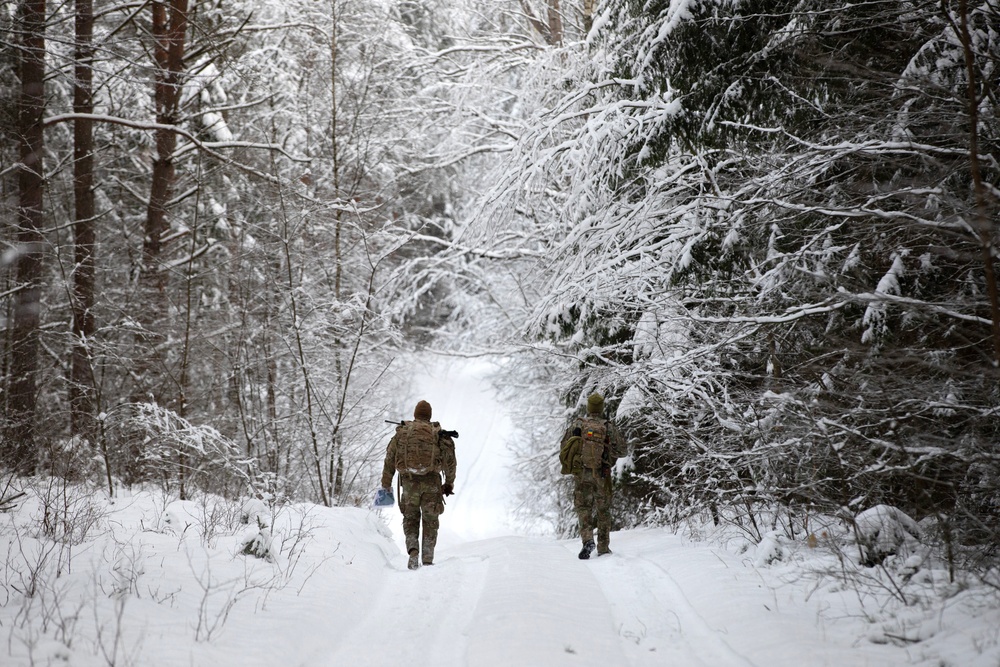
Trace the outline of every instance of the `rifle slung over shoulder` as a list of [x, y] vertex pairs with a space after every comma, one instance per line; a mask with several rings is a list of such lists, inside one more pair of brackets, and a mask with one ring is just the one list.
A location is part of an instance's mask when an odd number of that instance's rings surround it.
[[[440, 435], [448, 436], [453, 439], [457, 439], [459, 436], [458, 430], [450, 430], [440, 429], [440, 422], [431, 422], [432, 425], [438, 428]], [[397, 425], [397, 430], [407, 425], [408, 422], [405, 421], [383, 420], [387, 423]]]

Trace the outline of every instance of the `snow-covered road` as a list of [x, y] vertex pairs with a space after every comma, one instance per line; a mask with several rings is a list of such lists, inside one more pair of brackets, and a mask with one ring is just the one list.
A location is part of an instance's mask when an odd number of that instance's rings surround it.
[[654, 564], [641, 558], [616, 556], [584, 563], [575, 558], [572, 545], [538, 538], [507, 537], [465, 544], [454, 555], [443, 558], [436, 566], [414, 573], [401, 568], [389, 574], [379, 597], [360, 625], [324, 665], [433, 665], [437, 667], [507, 667], [512, 664], [553, 666], [614, 665], [650, 666], [663, 664], [720, 667], [754, 664], [729, 647], [685, 599], [680, 587]]
[[415, 379], [413, 402], [426, 398], [434, 407], [434, 419], [460, 431], [456, 492], [443, 516], [435, 566], [407, 571], [399, 515], [395, 507], [385, 513], [399, 551], [385, 571], [377, 596], [358, 605], [354, 630], [343, 633], [326, 660], [304, 664], [326, 667], [405, 664], [409, 667], [610, 666], [772, 667], [893, 665], [892, 653], [876, 645], [850, 646], [856, 638], [847, 632], [841, 637], [817, 620], [818, 605], [783, 600], [736, 557], [660, 530], [613, 533], [614, 555], [580, 562], [578, 541], [518, 535], [507, 519], [509, 491], [507, 439], [513, 435], [509, 417], [488, 388], [489, 363], [441, 360]]
[[437, 564], [414, 572], [406, 570], [403, 553], [396, 555], [385, 572], [378, 595], [358, 605], [360, 617], [353, 629], [334, 638], [323, 659], [303, 662], [310, 667], [405, 665], [416, 667], [600, 666], [645, 667], [668, 665], [699, 667], [768, 667], [909, 665], [893, 647], [857, 643], [848, 630], [818, 621], [820, 606], [795, 597], [798, 589], [782, 594], [759, 581], [739, 559], [659, 530], [616, 532], [617, 554], [580, 562], [575, 541], [513, 536], [463, 543], [442, 554]]

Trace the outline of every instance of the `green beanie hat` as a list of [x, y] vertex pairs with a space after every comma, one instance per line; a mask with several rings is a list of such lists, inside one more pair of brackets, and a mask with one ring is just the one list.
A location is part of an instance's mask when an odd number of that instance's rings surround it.
[[602, 414], [604, 410], [604, 399], [600, 394], [595, 392], [590, 395], [587, 400], [587, 410], [588, 414]]
[[419, 420], [430, 421], [432, 414], [432, 410], [431, 406], [427, 401], [421, 400], [417, 404], [414, 410], [414, 418]]

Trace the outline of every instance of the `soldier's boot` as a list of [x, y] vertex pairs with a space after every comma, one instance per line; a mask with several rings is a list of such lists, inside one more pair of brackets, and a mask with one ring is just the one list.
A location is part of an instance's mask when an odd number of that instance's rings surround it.
[[419, 568], [418, 555], [418, 551], [415, 547], [409, 550], [409, 557], [407, 567], [411, 570], [415, 570]]
[[425, 545], [422, 552], [422, 565], [426, 566], [433, 565], [434, 552], [433, 548], [429, 548]]
[[579, 554], [579, 559], [584, 560], [589, 559], [591, 554], [595, 548], [595, 544], [592, 539], [585, 542], [582, 549]]
[[599, 529], [598, 533], [597, 546], [597, 556], [608, 555], [612, 553], [609, 547], [609, 534], [603, 534]]

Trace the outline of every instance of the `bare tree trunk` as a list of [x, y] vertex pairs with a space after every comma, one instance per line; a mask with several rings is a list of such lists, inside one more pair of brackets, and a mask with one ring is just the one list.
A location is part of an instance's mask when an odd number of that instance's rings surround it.
[[316, 426], [316, 416], [317, 408], [314, 404], [314, 391], [309, 364], [305, 351], [304, 337], [299, 313], [298, 298], [296, 294], [298, 288], [293, 261], [291, 226], [284, 196], [279, 186], [278, 195], [282, 228], [281, 240], [288, 294], [288, 304], [291, 317], [291, 326], [294, 338], [294, 350], [296, 361], [303, 378], [303, 390], [305, 401], [305, 417], [308, 425], [312, 458], [321, 502], [325, 506], [332, 506], [332, 500], [325, 479], [325, 453], [319, 442]]
[[995, 366], [1000, 368], [1000, 298], [994, 266], [993, 250], [994, 240], [994, 224], [991, 220], [988, 212], [987, 191], [983, 181], [979, 157], [978, 123], [978, 99], [976, 79], [976, 68], [968, 22], [968, 11], [967, 0], [959, 0], [959, 23], [957, 30], [963, 49], [967, 80], [967, 100], [969, 120], [969, 144], [970, 166], [976, 202], [975, 222], [974, 227], [979, 235], [984, 264], [985, 281], [990, 302], [992, 322], [992, 335], [994, 351], [993, 360]]
[[[74, 197], [75, 201], [73, 295], [72, 304], [73, 319], [72, 324], [73, 343], [69, 392], [72, 433], [94, 442], [95, 387], [89, 346], [95, 329], [93, 312], [95, 283], [94, 251], [96, 236], [93, 160], [93, 121], [89, 118], [77, 118], [74, 122]], [[92, 88], [93, 78], [93, 0], [76, 0], [76, 28], [74, 112], [78, 114], [93, 114]]]
[[595, 0], [584, 0], [583, 5], [583, 11], [584, 31], [585, 35], [589, 33], [593, 26], [593, 17]]
[[532, 27], [544, 38], [547, 44], [554, 46], [562, 45], [563, 33], [563, 25], [561, 9], [559, 0], [547, 0], [547, 22], [534, 14], [526, 0], [520, 0], [521, 8]]
[[[343, 471], [343, 439], [341, 418], [346, 400], [347, 386], [344, 380], [342, 352], [342, 341], [337, 337], [335, 353], [335, 369], [339, 404], [338, 417], [333, 429], [332, 440], [332, 448], [329, 465], [334, 498], [338, 498], [342, 495]], [[331, 145], [334, 195], [338, 200], [342, 198], [340, 175], [338, 126], [337, 72], [338, 58], [338, 20], [336, 0], [333, 3], [331, 38]], [[335, 215], [334, 256], [334, 298], [339, 303], [341, 299], [343, 270], [342, 253], [343, 211], [338, 204]]]
[[[191, 230], [188, 260], [184, 269], [185, 275], [185, 308], [183, 341], [181, 349], [180, 369], [178, 382], [177, 413], [183, 418], [187, 418], [188, 393], [190, 372], [193, 320], [193, 311], [195, 300], [195, 264], [198, 237], [197, 233], [199, 222], [196, 212], [195, 218], [190, 225]], [[188, 466], [187, 457], [182, 449], [177, 452], [177, 471], [179, 483], [179, 494], [182, 499], [186, 498], [186, 483]], [[195, 212], [199, 209], [197, 204], [200, 200], [201, 191], [199, 187], [196, 197]]]
[[549, 0], [548, 11], [549, 45], [560, 46], [563, 40], [563, 25], [560, 4], [559, 0]]
[[20, 68], [21, 72], [21, 90], [18, 108], [18, 132], [20, 139], [19, 200], [16, 239], [17, 246], [15, 300], [13, 315], [11, 358], [11, 380], [8, 403], [8, 440], [5, 458], [13, 468], [23, 473], [33, 473], [37, 467], [36, 438], [37, 375], [39, 360], [39, 331], [41, 306], [43, 198], [43, 137], [45, 34], [46, 0], [25, 0], [21, 8], [22, 44]]
[[531, 25], [545, 40], [547, 44], [552, 44], [551, 36], [548, 25], [542, 21], [535, 15], [526, 1], [527, 0], [521, 0], [520, 4], [525, 15]]
[[[188, 7], [187, 0], [167, 0], [152, 2], [152, 25], [156, 79], [154, 94], [157, 123], [163, 126], [155, 131], [156, 157], [154, 161], [139, 281], [144, 300], [140, 307], [143, 327], [158, 338], [166, 316], [166, 273], [161, 270], [162, 238], [168, 230], [168, 208], [175, 178], [174, 152], [177, 144], [176, 133], [169, 128], [178, 121]], [[154, 341], [146, 341], [150, 348], [149, 355], [140, 370], [140, 375], [152, 375], [159, 359]], [[159, 398], [158, 382], [153, 377], [140, 378], [147, 382], [152, 379], [152, 399]]]

